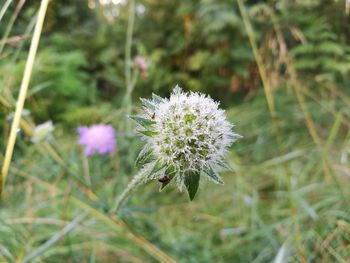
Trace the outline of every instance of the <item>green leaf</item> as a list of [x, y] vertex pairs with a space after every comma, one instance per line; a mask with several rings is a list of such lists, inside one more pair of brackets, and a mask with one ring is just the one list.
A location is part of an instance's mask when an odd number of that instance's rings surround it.
[[211, 179], [216, 183], [220, 184], [224, 184], [224, 183], [222, 179], [211, 167], [209, 167], [204, 170], [204, 171], [209, 177]]
[[41, 83], [33, 87], [28, 91], [28, 95], [27, 95], [28, 97], [32, 96], [37, 93], [51, 86], [52, 84], [52, 82], [51, 81], [47, 81], [42, 83]]
[[207, 62], [208, 58], [211, 55], [210, 52], [206, 51], [199, 50], [193, 55], [189, 58], [188, 64], [190, 69], [195, 71], [198, 70], [199, 70], [205, 66]]
[[193, 200], [197, 192], [199, 185], [200, 176], [199, 172], [188, 172], [184, 175], [185, 177], [185, 185], [186, 187], [191, 201]]
[[315, 52], [315, 46], [313, 44], [309, 43], [304, 43], [306, 44], [302, 44], [298, 45], [291, 50], [292, 55], [296, 56], [300, 55], [309, 54]]
[[141, 100], [143, 106], [148, 109], [152, 111], [155, 111], [156, 109], [156, 107], [152, 101], [145, 99], [141, 98], [140, 100]]
[[323, 31], [325, 32], [322, 32], [316, 35], [315, 38], [317, 40], [322, 40], [320, 41], [329, 40], [337, 41], [337, 35], [332, 32], [327, 31]]
[[298, 59], [295, 63], [294, 65], [296, 69], [302, 70], [305, 69], [313, 69], [319, 65], [319, 61], [314, 59], [307, 58], [305, 59]]
[[146, 136], [151, 137], [152, 137], [158, 134], [159, 133], [149, 130], [144, 130], [142, 131], [143, 130], [139, 131], [140, 133]]
[[221, 160], [217, 161], [218, 166], [219, 166], [227, 170], [232, 171], [232, 168], [226, 160]]
[[328, 53], [338, 55], [340, 56], [344, 54], [344, 50], [342, 47], [342, 46], [335, 42], [327, 41], [326, 42], [322, 42], [317, 48], [317, 51], [325, 53]]
[[155, 164], [154, 165], [150, 171], [150, 173], [146, 176], [151, 179], [152, 179], [152, 176], [158, 172], [166, 166], [167, 165], [159, 161], [155, 161]]
[[141, 166], [149, 162], [152, 158], [152, 151], [149, 147], [145, 146], [140, 152], [135, 162], [137, 166]]
[[130, 118], [137, 122], [140, 125], [146, 128], [150, 127], [151, 125], [155, 123], [155, 122], [149, 119], [143, 118], [144, 117], [134, 116], [130, 116]]
[[157, 161], [153, 168], [151, 172], [151, 174], [154, 174], [160, 170], [165, 167], [165, 164], [159, 161]]

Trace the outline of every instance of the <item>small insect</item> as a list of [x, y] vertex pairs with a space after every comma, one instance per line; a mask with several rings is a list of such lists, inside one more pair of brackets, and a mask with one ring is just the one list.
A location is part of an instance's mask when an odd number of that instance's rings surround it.
[[158, 182], [165, 184], [169, 183], [171, 179], [169, 176], [166, 175], [161, 178], [157, 180], [160, 181]]
[[153, 120], [155, 117], [155, 112], [154, 112], [151, 117]]

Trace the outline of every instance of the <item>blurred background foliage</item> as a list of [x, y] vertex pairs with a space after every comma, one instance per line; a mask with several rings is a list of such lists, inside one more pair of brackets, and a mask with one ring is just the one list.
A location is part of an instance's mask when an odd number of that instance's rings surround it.
[[[133, 97], [147, 96], [153, 91], [165, 96], [176, 82], [190, 90], [210, 93], [225, 106], [242, 101], [248, 94], [255, 93], [261, 85], [258, 71], [237, 6], [229, 1], [222, 0], [184, 1], [149, 1], [137, 1], [132, 56], [142, 55], [150, 62], [147, 77], [139, 81]], [[75, 1], [54, 1], [50, 4], [32, 82], [33, 98], [39, 106], [31, 109], [40, 120], [50, 118], [54, 120], [64, 120], [65, 112], [106, 100], [118, 104], [118, 95], [124, 91], [124, 76], [125, 37], [127, 28], [128, 8], [125, 1], [105, 2], [79, 0]], [[329, 82], [345, 86], [349, 79], [348, 75], [350, 54], [347, 42], [349, 31], [346, 22], [350, 19], [344, 14], [345, 3], [340, 1], [248, 1], [247, 6], [254, 24], [257, 41], [264, 47], [263, 55], [271, 69], [271, 77], [274, 88], [280, 88], [286, 81], [286, 71], [283, 62], [283, 54], [277, 47], [279, 43], [274, 32], [269, 9], [276, 13], [285, 41], [286, 47], [296, 60], [295, 68], [302, 73], [301, 77], [313, 86], [325, 85]], [[22, 72], [29, 43], [28, 38], [33, 25], [32, 21], [38, 6], [37, 1], [27, 1], [23, 6], [20, 14], [13, 26], [11, 33], [14, 39], [5, 46], [2, 56], [9, 56], [10, 61], [17, 62], [9, 64], [8, 60], [1, 60], [2, 72], [7, 75], [2, 81], [7, 81], [16, 89], [19, 85], [21, 79], [17, 77]], [[7, 11], [3, 21], [9, 20], [12, 13]], [[0, 29], [2, 34], [8, 29], [3, 22]], [[12, 4], [11, 8], [15, 9], [16, 5]]]
[[[142, 56], [149, 63], [146, 72], [140, 72], [132, 96], [132, 111], [138, 111], [138, 97], [149, 97], [152, 92], [166, 97], [177, 83], [185, 89], [209, 94], [220, 103], [244, 138], [232, 147], [229, 158], [233, 170], [225, 175], [226, 186], [222, 187], [203, 184], [198, 197], [190, 204], [184, 195], [171, 188], [159, 194], [156, 183], [148, 185], [137, 193], [123, 209], [119, 219], [107, 217], [105, 213], [112, 204], [114, 196], [123, 189], [135, 171], [134, 161], [141, 143], [127, 127], [125, 100], [126, 89], [125, 74], [126, 38], [130, 13], [130, 0], [53, 0], [49, 5], [26, 104], [29, 113], [25, 115], [18, 138], [12, 171], [7, 186], [5, 199], [0, 206], [0, 260], [18, 262], [54, 235], [81, 210], [94, 208], [92, 217], [37, 258], [38, 262], [111, 262], [159, 262], [159, 251], [149, 248], [149, 241], [180, 262], [350, 262], [349, 168], [350, 144], [350, 26], [350, 9], [345, 0], [276, 0], [244, 1], [257, 44], [274, 102], [275, 112], [270, 112], [265, 97], [267, 88], [261, 81], [260, 73], [247, 33], [247, 29], [236, 1], [222, 0], [136, 0], [131, 57]], [[0, 127], [2, 131], [0, 150], [4, 152], [12, 113], [14, 109], [39, 4], [36, 0], [7, 0], [0, 3], [11, 2], [0, 23]], [[86, 161], [76, 145], [76, 127], [101, 122], [112, 123], [118, 130], [118, 153], [105, 158], [94, 157]], [[56, 127], [55, 138], [40, 144], [30, 144], [31, 127], [51, 119]], [[91, 198], [91, 191], [98, 199]]]

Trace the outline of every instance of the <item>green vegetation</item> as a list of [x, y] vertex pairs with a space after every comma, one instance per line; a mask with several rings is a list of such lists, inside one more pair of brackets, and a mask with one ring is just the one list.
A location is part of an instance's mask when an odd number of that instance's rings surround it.
[[[0, 204], [0, 262], [274, 262], [350, 262], [350, 52], [349, 6], [343, 1], [266, 0], [256, 1], [200, 0], [145, 0], [113, 1], [120, 4], [101, 5], [95, 0], [53, 1], [49, 4], [37, 54], [10, 170]], [[230, 148], [228, 159], [231, 170], [223, 173], [224, 185], [215, 185], [203, 180], [196, 196], [192, 202], [172, 184], [159, 193], [160, 182], [155, 181], [140, 187], [121, 207], [117, 214], [109, 213], [119, 195], [138, 171], [135, 162], [143, 143], [135, 134], [135, 125], [126, 115], [138, 114], [141, 106], [140, 97], [150, 98], [153, 92], [166, 98], [177, 83], [185, 89], [209, 94], [226, 109], [229, 120], [236, 125], [235, 131], [244, 136]], [[39, 1], [3, 0], [0, 5], [0, 160], [2, 164], [24, 69], [39, 7]], [[110, 123], [117, 132], [117, 151], [111, 155], [86, 157], [78, 143], [77, 126]], [[54, 133], [41, 143], [32, 143], [31, 138], [35, 126], [51, 119], [55, 127]], [[145, 58], [147, 66], [135, 62], [136, 55]]]

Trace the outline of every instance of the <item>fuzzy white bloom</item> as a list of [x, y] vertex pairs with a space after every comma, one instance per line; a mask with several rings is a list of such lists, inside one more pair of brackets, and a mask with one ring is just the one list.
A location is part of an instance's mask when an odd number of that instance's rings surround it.
[[171, 95], [169, 99], [164, 99], [154, 95], [152, 100], [142, 100], [144, 105], [145, 115], [141, 117], [133, 117], [142, 127], [139, 132], [143, 134], [147, 143], [139, 159], [145, 159], [145, 155], [148, 162], [154, 162], [154, 171], [150, 178], [158, 178], [163, 184], [175, 178], [180, 190], [184, 184], [189, 191], [191, 200], [197, 190], [200, 174], [202, 171], [211, 179], [218, 183], [222, 183], [221, 179], [216, 173], [217, 168], [225, 166], [224, 157], [229, 146], [240, 136], [232, 131], [233, 126], [226, 118], [224, 110], [219, 109], [219, 104], [213, 100], [208, 96], [198, 93], [185, 93], [177, 86]]
[[222, 160], [227, 148], [231, 145], [236, 136], [232, 131], [232, 126], [227, 120], [224, 114], [224, 111], [218, 108], [218, 103], [213, 101], [211, 98], [199, 93], [193, 93], [187, 94], [178, 89], [169, 98], [159, 104], [154, 116], [154, 130], [158, 136], [150, 137], [149, 140], [157, 158], [168, 165], [174, 166], [176, 170], [181, 172], [192, 171], [200, 171], [205, 167], [217, 165], [218, 161]]

